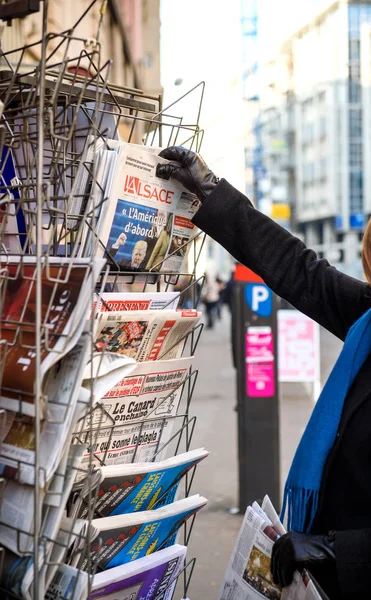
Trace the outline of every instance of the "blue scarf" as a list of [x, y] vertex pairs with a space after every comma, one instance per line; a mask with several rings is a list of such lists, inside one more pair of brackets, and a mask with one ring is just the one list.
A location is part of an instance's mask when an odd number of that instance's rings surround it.
[[357, 374], [371, 351], [371, 308], [350, 328], [346, 337], [343, 348], [335, 365], [319, 397], [295, 454], [285, 486], [282, 512], [281, 516], [282, 520], [288, 507], [288, 530], [292, 530], [309, 533], [318, 507], [318, 499], [323, 470], [328, 454], [334, 443], [339, 425], [345, 398]]

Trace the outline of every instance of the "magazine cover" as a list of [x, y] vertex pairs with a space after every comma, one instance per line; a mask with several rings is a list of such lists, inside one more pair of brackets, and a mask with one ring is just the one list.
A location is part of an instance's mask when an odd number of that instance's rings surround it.
[[93, 579], [92, 590], [89, 600], [171, 600], [175, 583], [183, 567], [187, 550], [185, 546], [176, 544], [127, 564], [104, 571], [95, 575]]
[[[151, 462], [122, 465], [114, 465], [110, 467], [99, 467], [88, 479], [81, 493], [80, 507], [77, 513], [78, 518], [88, 518], [90, 508], [88, 504], [89, 498], [96, 497], [94, 505], [95, 513], [95, 518], [153, 509], [158, 507], [157, 502], [167, 498], [167, 504], [173, 501], [175, 495], [181, 479], [196, 465], [207, 456], [208, 452], [203, 448], [192, 450], [159, 462]], [[92, 488], [96, 488], [96, 493], [90, 495]], [[171, 500], [167, 495], [171, 489]]]
[[114, 181], [100, 229], [100, 236], [114, 265], [123, 271], [147, 271], [178, 272], [185, 256], [188, 241], [196, 235], [196, 228], [191, 221], [200, 206], [199, 200], [176, 181], [166, 181], [156, 177], [156, 165], [168, 162], [142, 146], [124, 143], [118, 147], [118, 158], [115, 168]]
[[[198, 495], [194, 495], [155, 510], [102, 518], [92, 520], [91, 524], [93, 531], [93, 540], [90, 557], [86, 556], [86, 549], [82, 548], [76, 558], [79, 566], [86, 571], [90, 560], [90, 564], [96, 564], [98, 571], [112, 568], [135, 560], [158, 550], [173, 543], [174, 535], [187, 520], [194, 515], [207, 503], [207, 499]], [[94, 546], [94, 537], [97, 542]]]
[[[1, 157], [1, 162], [0, 193], [2, 200], [0, 204], [0, 224], [2, 248], [8, 254], [19, 254], [27, 250], [27, 236], [25, 220], [20, 200], [20, 195], [18, 185], [19, 180], [16, 175], [12, 150], [8, 147], [4, 145]], [[5, 197], [10, 200], [4, 202]]]
[[36, 257], [13, 257], [1, 256], [0, 261], [7, 274], [7, 284], [2, 306], [1, 323], [0, 325], [6, 353], [1, 384], [0, 408], [34, 416], [34, 389], [36, 362], [35, 344], [36, 318], [36, 279], [37, 269], [42, 269], [42, 309], [41, 350], [41, 373], [43, 378], [47, 370], [76, 344], [82, 332], [88, 307], [90, 292], [105, 261], [95, 258], [93, 269], [88, 259], [67, 259], [51, 258], [36, 266]]

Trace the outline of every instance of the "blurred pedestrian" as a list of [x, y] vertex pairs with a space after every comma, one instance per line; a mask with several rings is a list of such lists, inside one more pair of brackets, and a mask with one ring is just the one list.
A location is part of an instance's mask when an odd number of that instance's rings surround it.
[[226, 248], [235, 258], [258, 274], [274, 292], [344, 341], [344, 347], [320, 396], [296, 452], [285, 487], [283, 513], [288, 505], [288, 532], [274, 543], [271, 567], [275, 583], [285, 587], [291, 583], [295, 569], [309, 568], [331, 600], [370, 599], [369, 574], [371, 566], [371, 385], [371, 220], [364, 233], [362, 260], [367, 282], [356, 280], [338, 271], [306, 247], [304, 243], [256, 209], [247, 198], [224, 179], [218, 180], [199, 155], [187, 149], [174, 147], [161, 151], [162, 158], [178, 162], [159, 165], [157, 174], [167, 179], [173, 177], [198, 196], [202, 205], [193, 219], [194, 223]]
[[206, 328], [211, 329], [214, 327], [218, 301], [219, 303], [219, 285], [215, 277], [211, 275], [206, 273], [202, 293], [202, 300], [205, 306], [207, 319]]

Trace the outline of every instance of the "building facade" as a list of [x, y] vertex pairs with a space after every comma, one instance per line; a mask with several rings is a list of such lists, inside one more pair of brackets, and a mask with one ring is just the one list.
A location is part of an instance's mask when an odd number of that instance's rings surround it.
[[[49, 0], [48, 17], [48, 32], [53, 33], [67, 32], [87, 12], [72, 34], [84, 40], [92, 40], [96, 37], [100, 20], [99, 40], [101, 47], [101, 60], [102, 64], [112, 60], [109, 76], [110, 83], [121, 86], [140, 89], [151, 95], [159, 95], [162, 91], [160, 80], [160, 0], [110, 0], [106, 3], [97, 0], [92, 8], [88, 11], [91, 0]], [[42, 15], [41, 11], [20, 19], [14, 19], [9, 27], [4, 28], [1, 41], [4, 51], [11, 51], [24, 46], [34, 44], [22, 57], [23, 65], [39, 63], [41, 48], [37, 43], [41, 39]], [[81, 53], [81, 43], [71, 44], [69, 59]], [[50, 41], [48, 45], [49, 52], [58, 47], [60, 37]], [[63, 56], [56, 50], [56, 62]], [[13, 60], [18, 59], [21, 55], [12, 55]]]
[[341, 0], [334, 2], [284, 42], [274, 61], [262, 67], [260, 102], [261, 135], [263, 148], [264, 175], [255, 184], [260, 192], [256, 199], [263, 210], [300, 235], [309, 246], [350, 274], [361, 278], [360, 257], [362, 232], [371, 213], [371, 178], [368, 172], [371, 153], [371, 101], [369, 89], [371, 80], [370, 26], [371, 20], [371, 1]]

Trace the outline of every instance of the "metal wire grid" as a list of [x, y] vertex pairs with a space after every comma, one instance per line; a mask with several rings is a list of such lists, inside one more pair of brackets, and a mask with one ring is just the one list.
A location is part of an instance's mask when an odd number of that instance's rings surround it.
[[[39, 482], [45, 480], [39, 454], [42, 418], [49, 419], [41, 410], [45, 403], [41, 366], [44, 352], [52, 350], [57, 340], [70, 335], [61, 333], [50, 336], [49, 322], [55, 297], [64, 285], [70, 285], [78, 263], [77, 256], [84, 229], [87, 225], [94, 234], [96, 223], [95, 209], [89, 211], [88, 202], [92, 185], [96, 182], [95, 159], [88, 160], [86, 138], [92, 139], [93, 147], [119, 132], [126, 140], [161, 146], [176, 144], [187, 145], [199, 150], [203, 135], [199, 127], [199, 113], [194, 125], [185, 124], [181, 118], [162, 108], [161, 97], [147, 96], [138, 90], [108, 85], [110, 63], [100, 65], [99, 25], [96, 38], [87, 42], [74, 36], [74, 29], [60, 34], [46, 34], [48, 2], [44, 0], [43, 11], [44, 36], [40, 43], [42, 58], [39, 66], [25, 71], [23, 60], [29, 46], [0, 54], [0, 98], [3, 109], [0, 128], [0, 242], [3, 256], [0, 272], [0, 299], [4, 308], [8, 286], [15, 283], [28, 286], [21, 313], [9, 323], [14, 332], [12, 340], [2, 337], [5, 323], [1, 322], [0, 375], [4, 370], [10, 347], [17, 346], [35, 355], [35, 386], [30, 393], [34, 400], [35, 412], [32, 422], [35, 449], [34, 522], [33, 561], [37, 566], [43, 558], [44, 567], [34, 569], [34, 599], [44, 598], [46, 569], [63, 562], [70, 546], [71, 531], [61, 546], [61, 555], [55, 561], [50, 554], [51, 542], [55, 548], [60, 543], [39, 534], [43, 527], [42, 518], [37, 508], [41, 501]], [[134, 283], [144, 291], [148, 289], [168, 290], [178, 283], [179, 277], [187, 278], [187, 285], [179, 295], [181, 300], [188, 293], [197, 307], [203, 278], [196, 279], [196, 268], [203, 242], [198, 235], [184, 245], [193, 245], [193, 267], [189, 273], [122, 273], [111, 260], [98, 281], [98, 290], [103, 291], [108, 281], [129, 288]], [[182, 423], [167, 444], [174, 443], [173, 453], [178, 452], [182, 442], [189, 449], [195, 422], [188, 414], [197, 373], [191, 371], [183, 385], [184, 409], [174, 418]], [[202, 327], [198, 327], [187, 338], [190, 355], [194, 354]], [[79, 197], [76, 193], [76, 181], [83, 176], [92, 183]], [[192, 560], [184, 570], [185, 598], [194, 564]], [[82, 51], [73, 58], [69, 57], [72, 42], [81, 42]], [[51, 257], [69, 257], [65, 265], [56, 267]], [[21, 220], [24, 224], [23, 234], [8, 225]], [[105, 118], [114, 115], [114, 128], [105, 127]], [[192, 476], [186, 475], [185, 494], [189, 493]], [[200, 92], [200, 106], [204, 89], [202, 84], [188, 93]], [[48, 55], [48, 43], [51, 39], [58, 44]], [[32, 340], [24, 341], [27, 325], [32, 334]], [[19, 460], [11, 475], [18, 474], [23, 462]], [[90, 277], [91, 298], [96, 290], [95, 281]], [[90, 501], [90, 519], [94, 513], [93, 492]], [[90, 442], [98, 429], [91, 426], [89, 430]], [[186, 543], [191, 531], [188, 523], [184, 530]], [[50, 287], [48, 300], [45, 305], [45, 284]], [[32, 304], [33, 318], [24, 320]], [[19, 413], [23, 411], [24, 395], [19, 401]], [[8, 590], [8, 597], [19, 598], [19, 590], [14, 594]], [[90, 547], [89, 530], [86, 535], [86, 548]], [[29, 556], [21, 560], [23, 566], [28, 564]], [[92, 259], [86, 266], [93, 271]], [[19, 540], [23, 532], [16, 528]], [[14, 65], [12, 56], [20, 57]], [[90, 564], [90, 573], [94, 573], [94, 565]], [[79, 75], [83, 69], [87, 75]]]

